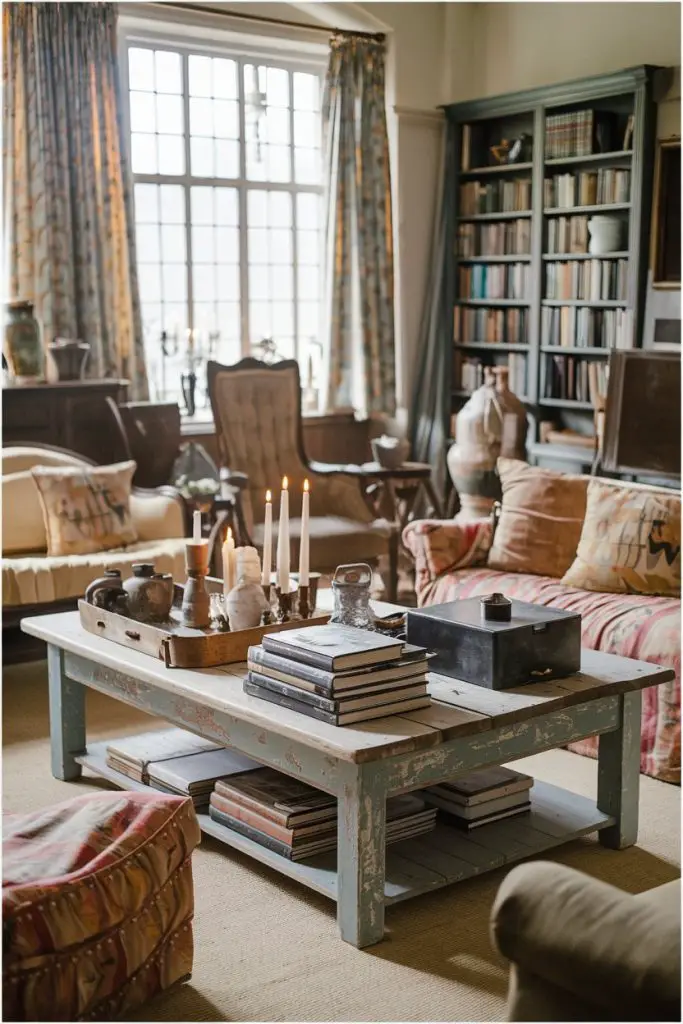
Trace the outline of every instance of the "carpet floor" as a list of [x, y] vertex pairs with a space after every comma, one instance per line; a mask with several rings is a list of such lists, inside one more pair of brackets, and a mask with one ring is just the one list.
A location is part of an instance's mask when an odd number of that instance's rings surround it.
[[[339, 940], [333, 903], [205, 836], [193, 859], [196, 897], [194, 973], [191, 982], [156, 999], [127, 1019], [144, 1021], [496, 1021], [504, 1018], [507, 977], [506, 964], [492, 950], [487, 932], [490, 908], [505, 869], [387, 908], [385, 941], [366, 950], [357, 950]], [[3, 776], [4, 810], [8, 812], [39, 808], [109, 784], [87, 776], [79, 784], [53, 780], [49, 769], [48, 710], [45, 662], [4, 669], [3, 702]], [[594, 836], [574, 841], [548, 856], [635, 894], [680, 876], [680, 789], [645, 777], [641, 781], [641, 824], [637, 846], [619, 852], [602, 849]], [[559, 749], [516, 762], [516, 767], [585, 795], [595, 794], [596, 762]], [[147, 730], [154, 720], [91, 690], [87, 698], [88, 734], [93, 739]]]

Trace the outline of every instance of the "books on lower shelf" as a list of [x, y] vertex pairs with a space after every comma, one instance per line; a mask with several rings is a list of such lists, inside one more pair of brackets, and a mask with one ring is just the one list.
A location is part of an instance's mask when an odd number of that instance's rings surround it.
[[485, 213], [528, 211], [531, 207], [531, 178], [527, 177], [513, 179], [482, 182], [474, 181], [461, 184], [460, 189], [459, 207], [461, 215], [468, 216]]
[[454, 309], [453, 337], [455, 342], [482, 342], [520, 344], [528, 344], [528, 310], [523, 308], [496, 309], [492, 308], [479, 308], [456, 305]]
[[502, 767], [497, 766], [473, 772], [465, 776], [430, 787], [422, 791], [425, 801], [439, 810], [449, 822], [469, 831], [482, 827], [487, 824], [523, 813], [530, 809], [530, 791], [533, 785], [533, 777]]
[[427, 690], [427, 658], [424, 650], [374, 632], [335, 625], [320, 627], [305, 627], [299, 630], [264, 636], [262, 645], [248, 648], [248, 675], [243, 684], [245, 692], [266, 701], [336, 726], [343, 726], [428, 707], [430, 702]]
[[547, 262], [546, 267], [546, 299], [584, 299], [592, 301], [609, 300], [625, 300], [627, 292], [628, 260], [591, 259], [582, 261], [558, 262]]
[[465, 223], [458, 224], [457, 253], [462, 258], [470, 258], [478, 256], [509, 255], [526, 255], [530, 254], [531, 222], [529, 218], [516, 219], [485, 224]]
[[458, 273], [459, 294], [461, 298], [473, 298], [477, 299], [488, 298], [495, 299], [500, 298], [525, 299], [528, 293], [530, 270], [529, 263], [509, 263], [505, 264], [479, 264], [472, 266], [460, 266]]
[[544, 207], [549, 208], [570, 208], [576, 206], [588, 206], [627, 203], [630, 198], [630, 171], [626, 169], [610, 168], [601, 168], [597, 171], [559, 174], [544, 178]]
[[598, 362], [584, 358], [564, 355], [549, 355], [545, 356], [545, 383], [544, 398], [589, 402], [596, 408], [604, 408], [607, 385], [608, 365], [603, 361]]
[[[299, 780], [285, 776], [273, 769], [264, 767], [245, 776], [236, 776], [226, 781], [218, 781], [210, 799], [209, 814], [214, 821], [293, 861], [303, 860], [316, 854], [335, 850], [337, 845], [337, 799]], [[432, 831], [436, 819], [436, 809], [428, 806], [420, 794], [408, 794], [387, 799], [386, 843], [390, 844]]]
[[198, 810], [206, 806], [217, 779], [237, 773], [249, 772], [261, 767], [258, 762], [180, 728], [162, 729], [110, 741], [107, 747], [107, 763], [109, 767], [139, 782], [161, 791], [190, 797]]
[[547, 223], [547, 250], [549, 254], [562, 253], [583, 254], [588, 252], [589, 237], [588, 228], [588, 217], [584, 215], [576, 215], [574, 216], [563, 216], [548, 218]]
[[581, 306], [543, 306], [541, 313], [541, 344], [548, 346], [562, 346], [596, 348], [631, 348], [633, 344], [633, 317], [631, 309], [593, 309]]
[[[483, 385], [485, 369], [489, 364], [477, 359], [461, 359], [456, 346], [455, 373], [455, 389], [471, 392]], [[509, 387], [519, 397], [525, 396], [527, 392], [527, 356], [521, 353], [510, 353], [507, 357], [507, 362], [509, 373]]]

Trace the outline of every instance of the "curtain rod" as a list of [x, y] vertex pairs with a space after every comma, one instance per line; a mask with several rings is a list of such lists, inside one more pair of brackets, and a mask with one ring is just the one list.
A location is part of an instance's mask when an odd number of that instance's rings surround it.
[[154, 5], [181, 10], [197, 12], [234, 18], [248, 21], [306, 30], [324, 32], [327, 36], [339, 34], [371, 39], [381, 42], [385, 40], [385, 33], [373, 33], [351, 30], [344, 30], [323, 26], [313, 25], [287, 20], [217, 9], [210, 7], [193, 3], [171, 2], [161, 0]]

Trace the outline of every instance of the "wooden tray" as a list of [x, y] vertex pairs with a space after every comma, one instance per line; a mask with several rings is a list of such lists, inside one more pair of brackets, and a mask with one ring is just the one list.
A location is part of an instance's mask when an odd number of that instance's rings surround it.
[[[202, 629], [189, 628], [182, 624], [180, 606], [182, 599], [183, 587], [176, 585], [176, 599], [168, 622], [154, 624], [139, 622], [115, 612], [107, 611], [80, 599], [78, 607], [82, 626], [89, 632], [130, 648], [161, 659], [168, 668], [203, 668], [247, 660], [248, 647], [260, 644], [264, 634], [310, 625], [322, 625], [329, 621], [329, 613], [322, 613], [313, 618], [231, 632], [218, 632], [212, 628]], [[207, 579], [208, 589], [212, 592], [222, 589], [222, 580]]]

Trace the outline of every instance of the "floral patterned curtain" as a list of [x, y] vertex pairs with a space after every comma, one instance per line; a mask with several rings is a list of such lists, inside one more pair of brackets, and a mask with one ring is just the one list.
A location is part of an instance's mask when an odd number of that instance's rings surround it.
[[7, 3], [3, 4], [4, 73], [3, 143], [5, 230], [7, 242], [6, 281], [9, 297], [31, 300], [43, 325], [45, 344], [57, 336], [83, 339], [92, 345], [87, 372], [94, 378], [119, 377], [131, 380], [131, 398], [148, 397], [136, 270], [129, 171], [122, 123], [116, 36], [116, 3], [90, 3]]
[[352, 406], [364, 413], [394, 414], [396, 408], [393, 285], [393, 246], [390, 168], [385, 109], [385, 46], [379, 39], [340, 34], [332, 38], [323, 102], [323, 126], [326, 167], [327, 212], [325, 265], [326, 385], [323, 392], [328, 410]]

